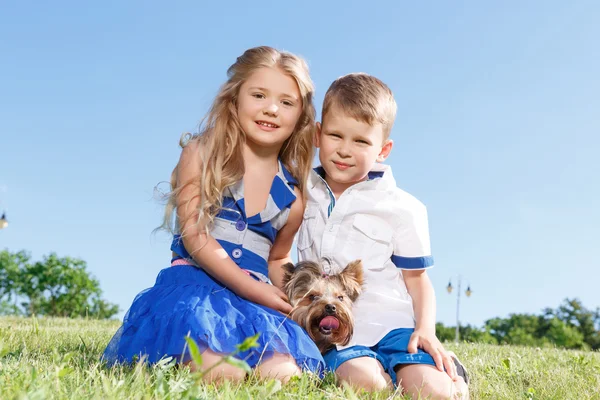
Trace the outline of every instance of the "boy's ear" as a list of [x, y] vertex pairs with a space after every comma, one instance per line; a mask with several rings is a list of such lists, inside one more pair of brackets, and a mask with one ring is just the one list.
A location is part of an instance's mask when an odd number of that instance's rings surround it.
[[316, 148], [319, 148], [320, 146], [320, 138], [321, 130], [322, 126], [320, 122], [316, 122], [315, 136], [314, 137], [313, 143]]
[[383, 145], [379, 154], [377, 157], [376, 161], [379, 162], [383, 162], [389, 155], [392, 149], [393, 145], [393, 140], [389, 139], [388, 139]]

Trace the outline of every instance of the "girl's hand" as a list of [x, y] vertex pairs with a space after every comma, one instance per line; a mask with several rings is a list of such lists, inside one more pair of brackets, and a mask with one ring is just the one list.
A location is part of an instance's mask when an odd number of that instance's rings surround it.
[[254, 281], [255, 283], [247, 287], [242, 296], [249, 300], [280, 312], [287, 315], [292, 311], [292, 306], [287, 302], [289, 301], [285, 293], [275, 286], [273, 285], [262, 282]]
[[415, 329], [409, 341], [408, 348], [407, 347], [408, 353], [417, 353], [417, 349], [420, 348], [427, 352], [434, 359], [437, 369], [448, 374], [452, 380], [456, 380], [458, 376], [456, 370], [456, 366], [449, 353], [445, 349], [434, 333]]

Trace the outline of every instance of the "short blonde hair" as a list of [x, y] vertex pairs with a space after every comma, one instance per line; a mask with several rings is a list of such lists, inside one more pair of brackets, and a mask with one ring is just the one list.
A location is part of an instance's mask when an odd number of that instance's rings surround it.
[[337, 107], [348, 116], [371, 125], [379, 123], [383, 125], [384, 140], [389, 137], [396, 115], [397, 107], [393, 94], [389, 87], [376, 77], [363, 73], [351, 73], [335, 80], [326, 92], [323, 105], [322, 116], [323, 122], [333, 106]]

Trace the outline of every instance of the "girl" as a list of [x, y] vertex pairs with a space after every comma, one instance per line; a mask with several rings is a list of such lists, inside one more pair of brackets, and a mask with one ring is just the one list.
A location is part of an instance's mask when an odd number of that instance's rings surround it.
[[[259, 347], [238, 355], [263, 376], [285, 380], [306, 370], [320, 373], [324, 364], [319, 351], [303, 329], [284, 315], [292, 311], [281, 288], [282, 265], [289, 261], [293, 238], [302, 221], [304, 188], [313, 157], [312, 139], [314, 126], [313, 88], [306, 63], [298, 56], [266, 47], [248, 49], [228, 70], [228, 80], [221, 88], [201, 128], [200, 134], [182, 139], [182, 153], [171, 179], [172, 191], [166, 208], [164, 226], [169, 227], [174, 213], [175, 221], [171, 266], [160, 272], [154, 286], [138, 295], [103, 355], [109, 364], [131, 361], [144, 355], [151, 364], [170, 355], [196, 369], [205, 370], [217, 363], [247, 337], [260, 333]], [[204, 376], [207, 381], [245, 378], [245, 371], [223, 362]], [[202, 352], [203, 365], [195, 365], [184, 348], [187, 334], [197, 342]]]

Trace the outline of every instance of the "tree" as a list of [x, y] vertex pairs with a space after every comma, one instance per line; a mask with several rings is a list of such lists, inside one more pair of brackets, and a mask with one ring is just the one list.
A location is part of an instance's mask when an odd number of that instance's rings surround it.
[[118, 306], [101, 299], [102, 292], [98, 281], [89, 274], [85, 261], [68, 257], [60, 258], [54, 253], [44, 257], [42, 261], [30, 263], [28, 254], [24, 252], [12, 254], [4, 250], [0, 255], [0, 293], [10, 299], [21, 298], [19, 313], [27, 315], [40, 315], [74, 317], [90, 316], [97, 318], [109, 318], [118, 313]]
[[546, 320], [547, 328], [544, 338], [554, 345], [569, 349], [583, 349], [589, 346], [584, 341], [584, 335], [574, 327], [567, 324], [558, 318], [554, 317]]
[[548, 308], [544, 309], [544, 316], [547, 318], [555, 317], [563, 322], [568, 326], [577, 330], [583, 335], [583, 341], [586, 343], [594, 350], [600, 349], [600, 308], [593, 311], [586, 309], [578, 299], [567, 299], [555, 310]]
[[29, 262], [30, 257], [24, 250], [14, 254], [4, 250], [0, 252], [0, 315], [15, 314], [19, 314], [19, 308], [17, 302], [17, 294], [21, 281], [21, 271], [24, 265]]

